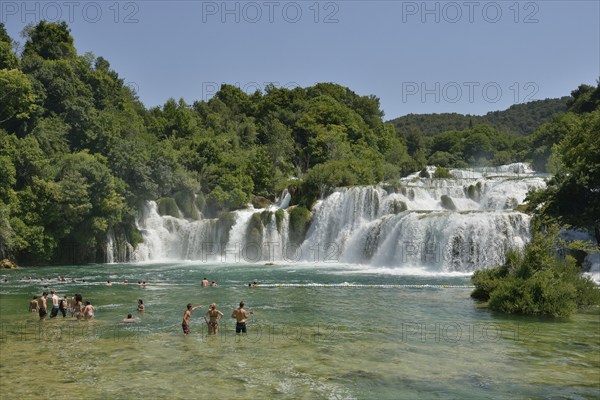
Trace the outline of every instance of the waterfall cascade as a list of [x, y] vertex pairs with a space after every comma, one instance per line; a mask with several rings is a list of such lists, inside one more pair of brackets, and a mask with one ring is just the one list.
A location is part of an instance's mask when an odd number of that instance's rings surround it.
[[221, 262], [260, 262], [283, 261], [352, 263], [391, 268], [423, 268], [435, 272], [461, 271], [468, 272], [503, 262], [505, 251], [510, 248], [522, 248], [529, 239], [529, 217], [513, 209], [523, 202], [529, 189], [545, 187], [544, 177], [536, 174], [526, 164], [519, 163], [495, 168], [460, 169], [450, 170], [454, 179], [438, 179], [420, 178], [417, 173], [402, 179], [394, 186], [386, 185], [340, 188], [314, 205], [309, 227], [303, 240], [290, 241], [294, 223], [289, 220], [293, 207], [288, 208], [291, 196], [286, 190], [274, 205], [264, 209], [249, 208], [231, 213], [230, 217], [192, 221], [158, 214], [156, 204], [149, 201], [138, 220], [138, 227], [145, 241], [136, 248], [134, 257], [137, 261], [194, 260]]

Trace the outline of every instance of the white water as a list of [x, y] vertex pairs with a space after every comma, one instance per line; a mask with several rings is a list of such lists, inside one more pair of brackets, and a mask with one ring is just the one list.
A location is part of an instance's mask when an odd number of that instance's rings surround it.
[[[145, 241], [136, 248], [135, 259], [139, 261], [208, 260], [226, 262], [339, 262], [388, 269], [416, 269], [437, 273], [468, 272], [502, 263], [506, 249], [523, 247], [529, 239], [529, 217], [512, 209], [524, 201], [528, 189], [545, 187], [544, 178], [536, 175], [526, 164], [512, 164], [507, 166], [466, 170], [450, 170], [457, 179], [424, 179], [415, 174], [401, 180], [397, 188], [389, 188], [381, 185], [338, 189], [313, 207], [312, 218], [305, 240], [301, 243], [289, 243], [289, 205], [291, 197], [285, 190], [276, 204], [266, 209], [248, 209], [235, 212], [235, 221], [229, 232], [223, 232], [224, 226], [215, 219], [194, 221], [159, 215], [155, 202], [148, 203], [137, 223]], [[275, 211], [279, 213], [279, 227]]]

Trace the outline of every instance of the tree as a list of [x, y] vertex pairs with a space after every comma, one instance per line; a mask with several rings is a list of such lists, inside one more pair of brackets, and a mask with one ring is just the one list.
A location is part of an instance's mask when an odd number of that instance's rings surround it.
[[13, 41], [7, 33], [3, 23], [0, 23], [0, 69], [11, 69], [18, 68], [19, 63], [19, 59], [12, 49], [13, 45]]
[[0, 69], [0, 125], [12, 119], [17, 120], [23, 120], [29, 118], [31, 114], [36, 110], [35, 99], [31, 82], [26, 75], [16, 69]]
[[555, 175], [550, 181], [546, 189], [533, 192], [528, 195], [529, 209], [545, 222], [555, 220], [562, 224], [568, 224], [578, 228], [589, 229], [595, 232], [598, 244], [600, 241], [600, 142], [597, 137], [600, 130], [600, 108], [590, 113], [579, 116], [571, 116], [578, 122], [571, 124], [563, 139], [551, 150], [556, 161], [557, 171]]
[[76, 54], [73, 38], [66, 22], [54, 23], [48, 23], [42, 19], [36, 26], [29, 25], [24, 28], [22, 34], [26, 41], [23, 53], [23, 57], [38, 56], [47, 60], [53, 60], [73, 58]]

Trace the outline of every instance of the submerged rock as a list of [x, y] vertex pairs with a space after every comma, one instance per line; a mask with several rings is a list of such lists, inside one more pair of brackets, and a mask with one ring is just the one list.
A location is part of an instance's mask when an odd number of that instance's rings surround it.
[[0, 269], [16, 269], [17, 267], [17, 266], [13, 261], [6, 259], [2, 259], [4, 260], [0, 261]]

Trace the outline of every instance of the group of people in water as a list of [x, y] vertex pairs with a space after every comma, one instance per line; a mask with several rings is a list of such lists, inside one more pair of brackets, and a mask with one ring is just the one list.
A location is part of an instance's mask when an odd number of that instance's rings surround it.
[[[208, 326], [208, 335], [218, 335], [219, 327], [219, 321], [224, 315], [221, 311], [217, 310], [217, 303], [212, 303], [204, 315], [204, 319]], [[236, 334], [247, 333], [246, 321], [254, 312], [253, 310], [247, 311], [244, 307], [245, 303], [243, 301], [239, 303], [239, 307], [233, 310], [231, 317], [236, 319]], [[182, 325], [183, 334], [188, 335], [190, 332], [190, 321], [192, 312], [203, 307], [201, 305], [195, 306], [190, 302], [187, 306], [183, 316]], [[201, 284], [202, 288], [209, 287], [217, 287], [217, 283], [214, 280], [209, 283], [207, 278], [203, 277]], [[254, 282], [248, 286], [256, 287], [256, 282]]]
[[[82, 294], [76, 293], [70, 300], [66, 294], [63, 298], [59, 297], [53, 288], [50, 292], [50, 300], [48, 297], [48, 292], [44, 291], [41, 297], [34, 296], [30, 302], [29, 307], [29, 311], [38, 313], [40, 321], [46, 320], [48, 314], [49, 300], [51, 303], [50, 318], [56, 318], [60, 312], [64, 318], [69, 314], [78, 320], [84, 319], [89, 320], [94, 318], [95, 309], [90, 301], [83, 302]], [[224, 315], [217, 307], [217, 303], [212, 303], [204, 315], [204, 319], [208, 326], [208, 335], [218, 335], [219, 327], [219, 321]], [[231, 317], [236, 319], [236, 334], [247, 333], [246, 322], [254, 312], [253, 310], [248, 311], [244, 307], [245, 305], [243, 301], [239, 303], [239, 307], [233, 310]], [[195, 307], [189, 302], [184, 313], [182, 324], [182, 328], [185, 335], [190, 333], [191, 312], [203, 307], [199, 305]], [[201, 287], [217, 287], [216, 281], [209, 282], [205, 276], [201, 283]], [[134, 323], [139, 321], [130, 312], [126, 318], [121, 321], [125, 323]], [[137, 311], [141, 313], [145, 312], [145, 306], [143, 300], [139, 298], [137, 307]], [[139, 286], [145, 286], [147, 281], [138, 281]], [[59, 275], [58, 280], [63, 282], [67, 279]], [[253, 282], [248, 287], [256, 287], [257, 283]], [[112, 282], [108, 280], [105, 285], [111, 286]], [[129, 281], [125, 280], [123, 284], [127, 285]]]
[[[248, 311], [244, 308], [245, 304], [243, 301], [239, 303], [239, 307], [233, 310], [231, 317], [236, 319], [236, 334], [247, 333], [246, 321], [255, 312], [252, 310]], [[205, 321], [208, 326], [208, 334], [218, 335], [219, 321], [224, 315], [221, 311], [217, 310], [217, 303], [212, 303], [204, 316]], [[203, 307], [199, 305], [194, 307], [190, 302], [187, 306], [183, 316], [182, 327], [184, 334], [186, 335], [190, 333], [190, 320], [192, 311], [194, 311]]]
[[[59, 311], [65, 319], [68, 312], [79, 321], [83, 318], [89, 320], [93, 318], [95, 310], [91, 303], [87, 301], [83, 305], [83, 299], [82, 295], [78, 293], [73, 296], [70, 301], [66, 295], [62, 299], [56, 294], [55, 290], [51, 290], [50, 293], [51, 309], [50, 314], [50, 318], [57, 318]], [[46, 320], [48, 313], [48, 292], [44, 291], [41, 297], [34, 296], [30, 302], [29, 307], [29, 311], [38, 313], [40, 321]]]

